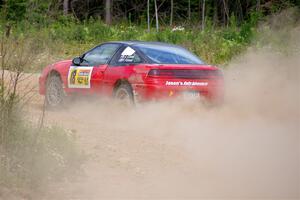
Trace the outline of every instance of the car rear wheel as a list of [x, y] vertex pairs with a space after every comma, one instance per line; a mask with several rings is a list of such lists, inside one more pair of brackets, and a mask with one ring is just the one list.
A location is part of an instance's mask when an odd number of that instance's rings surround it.
[[50, 75], [47, 80], [46, 87], [46, 94], [45, 96], [46, 100], [46, 104], [47, 106], [52, 108], [56, 108], [62, 105], [63, 105], [65, 98], [65, 94], [63, 88], [63, 84], [59, 76], [57, 75]]
[[121, 84], [116, 90], [114, 95], [115, 99], [122, 103], [122, 104], [127, 106], [135, 104], [134, 103], [134, 98], [132, 89], [130, 85], [128, 84]]

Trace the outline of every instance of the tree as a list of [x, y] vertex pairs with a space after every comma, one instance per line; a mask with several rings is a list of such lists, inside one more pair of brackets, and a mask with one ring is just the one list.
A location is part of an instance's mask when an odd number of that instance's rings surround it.
[[190, 22], [191, 18], [191, 0], [188, 0], [188, 19]]
[[206, 29], [205, 28], [205, 0], [201, 0], [203, 1], [202, 4], [202, 30]]
[[63, 3], [63, 11], [64, 15], [67, 15], [69, 10], [69, 0], [64, 0]]
[[158, 0], [154, 0], [155, 10], [156, 25], [156, 31], [158, 32], [159, 31], [159, 27], [158, 14], [157, 1]]
[[228, 26], [229, 18], [228, 3], [226, 0], [222, 0], [224, 8], [223, 13], [223, 17], [224, 25]]
[[260, 11], [260, 3], [261, 5], [260, 0], [257, 0], [256, 10], [259, 11]]
[[147, 0], [147, 20], [148, 32], [150, 32], [150, 0]]
[[174, 0], [171, 0], [171, 6], [170, 10], [171, 8], [170, 17], [170, 26], [174, 25], [173, 24], [173, 19], [174, 5]]
[[26, 0], [4, 0], [3, 3], [7, 13], [6, 18], [10, 20], [16, 21], [20, 21], [24, 19], [27, 9], [28, 1]]
[[109, 25], [110, 25], [112, 21], [111, 14], [111, 8], [112, 0], [105, 0], [105, 23]]
[[[148, 31], [150, 31], [152, 19], [156, 20], [156, 29], [159, 30], [159, 22], [166, 26], [173, 26], [176, 20], [176, 24], [189, 24], [185, 22], [197, 22], [203, 30], [208, 19], [212, 19], [215, 26], [222, 25], [228, 26], [231, 15], [237, 19], [238, 25], [243, 24], [243, 20], [249, 20], [252, 13], [257, 11], [263, 14], [269, 14], [277, 10], [281, 10], [291, 6], [300, 6], [299, 0], [213, 0], [150, 0], [64, 0], [0, 0], [0, 15], [3, 14], [4, 7], [6, 7], [7, 13], [7, 19], [11, 21], [18, 22], [26, 19], [32, 22], [36, 20], [39, 23], [41, 16], [45, 17], [52, 16], [55, 18], [62, 13], [65, 15], [71, 14], [81, 21], [91, 18], [102, 18], [105, 23], [109, 25], [115, 20], [129, 20], [134, 23], [138, 24], [142, 21], [147, 21]], [[200, 13], [195, 19], [194, 12]], [[155, 5], [155, 10], [151, 8]]]

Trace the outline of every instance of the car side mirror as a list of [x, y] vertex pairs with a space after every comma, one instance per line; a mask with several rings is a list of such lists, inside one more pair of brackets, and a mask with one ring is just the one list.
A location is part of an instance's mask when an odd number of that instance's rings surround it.
[[80, 66], [80, 65], [82, 61], [83, 60], [79, 57], [77, 57], [73, 59], [72, 62], [74, 65], [79, 66]]

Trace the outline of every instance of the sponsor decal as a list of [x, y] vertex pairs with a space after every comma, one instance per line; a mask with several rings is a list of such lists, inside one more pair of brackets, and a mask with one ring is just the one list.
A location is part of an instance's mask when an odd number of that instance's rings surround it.
[[119, 60], [117, 61], [120, 62], [133, 62], [134, 56], [135, 56], [134, 53], [135, 55], [135, 50], [130, 47], [126, 47], [123, 52], [122, 52]]
[[203, 82], [187, 81], [166, 81], [165, 85], [170, 86], [208, 86], [208, 82]]
[[89, 88], [91, 87], [90, 83], [93, 67], [81, 67], [71, 66], [69, 70], [68, 77], [68, 87], [71, 88]]

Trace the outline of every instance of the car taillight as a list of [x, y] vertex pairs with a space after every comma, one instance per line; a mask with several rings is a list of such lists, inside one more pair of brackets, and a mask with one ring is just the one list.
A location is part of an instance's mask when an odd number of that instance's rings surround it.
[[169, 78], [186, 79], [214, 79], [223, 76], [222, 71], [218, 70], [205, 70], [185, 69], [151, 69], [148, 74], [149, 77], [165, 77]]
[[172, 70], [165, 70], [155, 69], [151, 69], [148, 74], [148, 76], [152, 76], [157, 77], [155, 76], [166, 77], [170, 77], [174, 76], [174, 74]]

